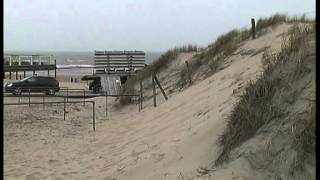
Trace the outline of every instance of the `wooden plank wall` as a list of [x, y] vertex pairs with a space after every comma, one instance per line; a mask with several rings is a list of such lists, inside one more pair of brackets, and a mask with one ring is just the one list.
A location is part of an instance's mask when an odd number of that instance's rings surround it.
[[119, 84], [116, 83], [116, 80], [119, 80], [120, 82], [120, 77], [118, 76], [101, 75], [100, 75], [99, 75], [100, 77], [102, 89], [103, 91], [108, 93], [108, 95], [118, 95], [120, 93], [120, 89]]

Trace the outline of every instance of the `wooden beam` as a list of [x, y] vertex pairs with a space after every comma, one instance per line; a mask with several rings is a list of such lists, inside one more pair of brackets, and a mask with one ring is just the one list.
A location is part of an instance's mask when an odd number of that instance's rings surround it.
[[152, 75], [152, 79], [153, 91], [154, 105], [154, 107], [158, 106], [156, 104], [156, 91], [155, 84], [154, 75]]
[[165, 92], [162, 87], [155, 73], [154, 72], [154, 77], [155, 81], [160, 89], [165, 99], [168, 100], [168, 98], [165, 93]]

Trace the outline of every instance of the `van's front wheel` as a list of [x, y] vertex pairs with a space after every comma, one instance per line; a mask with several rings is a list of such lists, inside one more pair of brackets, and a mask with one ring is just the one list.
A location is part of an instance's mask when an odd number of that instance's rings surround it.
[[53, 89], [49, 89], [46, 93], [46, 95], [55, 95], [55, 90]]
[[21, 89], [19, 88], [15, 89], [14, 89], [12, 93], [14, 95], [21, 95], [22, 93]]

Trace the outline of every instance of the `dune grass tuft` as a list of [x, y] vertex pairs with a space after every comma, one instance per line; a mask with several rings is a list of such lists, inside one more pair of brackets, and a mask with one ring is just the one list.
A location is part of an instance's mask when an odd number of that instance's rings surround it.
[[[221, 153], [215, 162], [216, 165], [220, 164], [228, 159], [228, 155], [230, 151], [238, 146], [245, 141], [253, 136], [259, 128], [273, 119], [278, 118], [282, 115], [282, 109], [274, 101], [276, 92], [279, 92], [283, 81], [288, 81], [297, 80], [306, 73], [308, 69], [304, 62], [305, 57], [307, 56], [306, 51], [307, 44], [306, 43], [307, 35], [316, 31], [315, 30], [314, 26], [307, 26], [301, 27], [298, 25], [294, 25], [288, 33], [288, 38], [283, 40], [283, 44], [279, 53], [273, 54], [267, 51], [263, 54], [263, 62], [264, 72], [260, 78], [255, 82], [250, 82], [245, 90], [244, 94], [240, 95], [239, 101], [235, 106], [228, 118], [227, 126], [225, 130], [218, 140], [218, 144], [223, 148]], [[293, 65], [294, 66], [289, 74], [290, 79], [286, 78], [287, 75], [280, 73], [283, 68], [289, 65]], [[280, 18], [278, 19], [284, 18], [280, 16], [274, 19]], [[303, 138], [308, 135], [302, 134]], [[305, 143], [301, 139], [300, 143]]]
[[158, 72], [168, 66], [170, 62], [176, 59], [180, 53], [197, 52], [199, 48], [195, 45], [193, 45], [189, 44], [189, 45], [179, 47], [175, 47], [175, 48], [169, 50], [163, 54], [157, 59], [137, 74], [137, 77], [134, 79], [144, 79], [151, 76], [152, 72]]

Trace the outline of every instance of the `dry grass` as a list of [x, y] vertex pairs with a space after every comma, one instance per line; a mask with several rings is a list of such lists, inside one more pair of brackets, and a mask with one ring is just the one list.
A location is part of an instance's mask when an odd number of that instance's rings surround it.
[[[174, 60], [178, 57], [179, 53], [186, 52], [199, 52], [194, 56], [195, 60], [189, 62], [191, 71], [196, 72], [202, 65], [208, 66], [211, 71], [205, 76], [209, 76], [215, 73], [219, 68], [224, 59], [231, 55], [236, 51], [243, 41], [250, 39], [252, 29], [243, 28], [241, 29], [234, 29], [226, 33], [221, 35], [212, 43], [206, 48], [200, 48], [194, 45], [190, 45], [179, 47], [174, 48], [169, 50], [163, 54], [155, 61], [138, 74], [133, 81], [137, 82], [138, 79], [144, 79], [151, 76], [152, 71], [158, 72], [167, 67], [170, 62]], [[305, 16], [306, 15], [300, 16], [290, 17], [285, 14], [278, 13], [268, 18], [259, 18], [256, 24], [256, 28], [257, 36], [261, 35], [266, 28], [273, 27], [281, 23], [286, 22], [314, 22], [314, 20]], [[186, 85], [187, 79], [187, 69], [183, 68], [180, 73], [181, 81], [178, 86], [182, 87]]]
[[207, 50], [197, 55], [197, 58], [204, 61], [205, 62], [209, 62], [210, 60], [211, 59], [220, 54], [227, 57], [228, 56], [232, 54], [238, 47], [240, 43], [241, 42], [249, 38], [250, 38], [250, 30], [246, 29], [239, 30], [235, 29], [233, 29], [225, 34], [221, 35], [217, 38], [215, 42], [209, 45]]
[[[294, 25], [289, 32], [288, 38], [283, 40], [281, 51], [277, 54], [273, 54], [267, 51], [263, 54], [264, 73], [255, 83], [251, 82], [245, 90], [244, 94], [240, 95], [239, 100], [228, 118], [227, 127], [217, 142], [222, 148], [222, 152], [215, 162], [216, 165], [220, 164], [228, 159], [228, 155], [230, 151], [254, 135], [260, 127], [272, 120], [281, 116], [282, 112], [279, 104], [275, 102], [275, 94], [280, 92], [281, 84], [299, 80], [305, 73], [309, 72], [305, 64], [304, 59], [306, 58], [307, 36], [315, 31], [315, 26], [311, 26], [299, 27], [298, 25]], [[288, 74], [280, 73], [284, 68], [290, 65], [294, 66]], [[310, 138], [307, 135], [302, 133], [301, 135], [306, 138]], [[299, 142], [302, 143], [303, 138], [300, 138]], [[280, 20], [283, 17], [279, 17]]]
[[219, 157], [216, 162], [218, 164], [227, 159], [228, 153], [243, 142], [251, 137], [256, 133], [257, 129], [269, 121], [281, 115], [280, 109], [272, 103], [272, 99], [276, 91], [276, 87], [278, 86], [279, 82], [278, 80], [271, 79], [265, 76], [254, 83], [252, 81], [246, 89], [244, 94], [240, 96], [240, 101], [234, 108], [229, 116], [228, 121], [227, 127], [223, 134], [219, 137], [218, 144], [222, 147], [223, 151]]
[[283, 14], [276, 13], [278, 14], [274, 14], [274, 15], [267, 18], [259, 18], [256, 24], [256, 31], [257, 31], [261, 30], [265, 28], [274, 26], [280, 23], [286, 22], [288, 17], [287, 15]]
[[296, 161], [293, 165], [292, 169], [292, 173], [296, 170], [303, 170], [303, 165], [306, 160], [310, 157], [314, 156], [316, 140], [315, 133], [315, 116], [316, 112], [315, 105], [315, 101], [311, 103], [310, 107], [310, 111], [307, 116], [302, 119], [297, 119], [293, 126], [295, 130], [296, 131], [293, 131], [294, 140], [292, 144], [292, 145], [297, 153], [297, 157]]
[[[199, 53], [195, 55], [195, 58], [194, 63], [190, 62], [190, 68], [194, 72], [198, 70], [202, 65], [208, 66], [209, 70], [210, 68], [210, 72], [206, 75], [207, 77], [215, 73], [219, 68], [224, 60], [235, 52], [241, 44], [244, 41], [249, 39], [251, 35], [251, 30], [249, 29], [244, 28], [240, 29], [234, 29], [226, 33], [221, 35], [217, 38], [215, 42], [210, 44], [207, 49], [203, 50]], [[186, 70], [181, 70], [184, 72], [181, 72], [181, 77], [185, 77], [184, 75]]]
[[[193, 60], [189, 62], [189, 69], [192, 76], [202, 65], [206, 66], [210, 69], [210, 73], [206, 74], [206, 76], [209, 76], [216, 72], [219, 68], [224, 59], [232, 54], [239, 47], [240, 43], [249, 38], [250, 36], [250, 31], [247, 29], [238, 30], [234, 29], [225, 34], [219, 36], [215, 42], [209, 45], [207, 49], [202, 49], [199, 53], [195, 55]], [[187, 85], [188, 79], [187, 69], [185, 66], [180, 73], [180, 81], [178, 85], [179, 87], [183, 87]]]
[[[231, 55], [236, 51], [243, 41], [250, 39], [251, 35], [251, 29], [242, 28], [244, 29], [234, 29], [218, 37], [215, 42], [209, 45], [206, 49], [198, 47], [194, 45], [190, 45], [179, 47], [174, 48], [169, 50], [163, 54], [156, 60], [141, 71], [131, 80], [136, 84], [139, 80], [143, 80], [151, 76], [152, 72], [158, 72], [169, 66], [170, 62], [176, 59], [180, 53], [197, 52], [192, 61], [189, 61], [189, 69], [191, 74], [191, 78], [198, 71], [200, 67], [205, 66], [210, 70], [209, 73], [204, 74], [207, 78], [213, 74], [218, 71], [221, 65], [226, 58]], [[291, 17], [291, 18], [286, 15], [280, 14], [276, 14], [268, 18], [260, 18], [257, 22], [257, 33], [268, 27], [274, 26], [282, 22], [298, 22], [301, 20], [304, 22], [308, 22], [312, 20], [306, 18], [305, 16], [301, 17]], [[186, 66], [180, 70], [180, 80], [177, 85], [177, 86], [181, 88], [186, 86], [189, 80]], [[299, 41], [299, 37], [294, 37], [295, 41]]]
[[[179, 79], [177, 86], [178, 84], [178, 87], [182, 88], [186, 86], [189, 83], [188, 70], [186, 66], [184, 66], [180, 72], [180, 81]], [[198, 59], [195, 59], [191, 61], [188, 61], [189, 65], [189, 70], [190, 76], [192, 79], [192, 76], [202, 64], [203, 63], [202, 61]]]
[[182, 53], [193, 52], [197, 52], [199, 48], [195, 45], [190, 45], [192, 44], [184, 46], [174, 48], [169, 50], [163, 54], [156, 60], [149, 65], [143, 70], [138, 73], [135, 79], [132, 80], [137, 81], [138, 79], [142, 80], [146, 78], [151, 76], [152, 72], [158, 72], [163, 69], [167, 67], [171, 61], [175, 60], [181, 52]]
[[277, 13], [267, 18], [262, 18], [264, 17], [259, 18], [256, 24], [256, 28], [257, 36], [263, 35], [264, 29], [271, 27], [271, 28], [281, 23], [286, 23], [284, 22], [292, 23], [296, 22], [305, 23], [310, 23], [314, 22], [314, 19], [310, 18], [309, 18], [304, 14], [301, 16], [289, 16], [286, 14]]
[[[231, 55], [236, 51], [243, 41], [250, 39], [252, 34], [251, 31], [252, 31], [251, 27], [250, 29], [243, 28], [241, 29], [234, 29], [218, 37], [215, 42], [209, 45], [208, 48], [195, 56], [196, 60], [196, 63], [190, 65], [190, 68], [195, 71], [202, 65], [208, 65], [211, 71], [208, 75], [209, 76], [215, 73], [219, 68], [224, 59]], [[314, 22], [314, 19], [306, 17], [306, 15], [290, 17], [285, 14], [280, 14], [279, 13], [267, 18], [259, 18], [256, 24], [256, 28], [257, 38], [264, 33], [266, 28], [272, 27], [285, 22], [291, 23], [295, 22], [310, 23]], [[184, 75], [186, 70], [183, 70], [184, 72], [181, 73], [181, 77], [185, 77]]]

